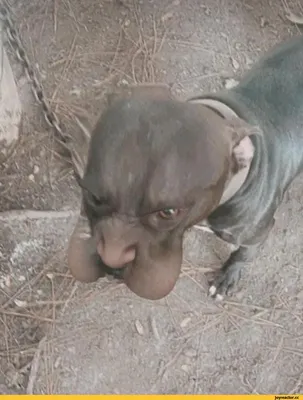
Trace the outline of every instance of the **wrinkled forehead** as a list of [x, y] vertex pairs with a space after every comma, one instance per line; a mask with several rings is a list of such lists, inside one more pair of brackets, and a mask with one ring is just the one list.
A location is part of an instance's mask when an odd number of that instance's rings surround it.
[[165, 156], [161, 158], [152, 172], [148, 181], [147, 194], [145, 201], [149, 202], [159, 209], [163, 206], [182, 207], [188, 206], [194, 202], [199, 197], [203, 195], [203, 191], [211, 188], [220, 183], [227, 169], [226, 158], [215, 158], [219, 155], [214, 152], [204, 154], [204, 150], [193, 144], [191, 150], [187, 152], [177, 147], [171, 149]]
[[213, 129], [219, 130], [224, 128], [213, 115], [201, 117], [197, 108], [189, 104], [171, 100], [160, 100], [154, 101], [144, 98], [127, 100], [119, 102], [107, 111], [100, 120], [95, 129], [91, 143], [86, 175], [94, 180], [94, 185], [116, 198], [126, 197], [130, 192], [139, 199], [148, 195], [153, 203], [168, 198], [182, 196], [196, 186], [207, 187], [220, 178], [224, 165], [225, 143], [220, 143], [217, 132], [212, 132]]

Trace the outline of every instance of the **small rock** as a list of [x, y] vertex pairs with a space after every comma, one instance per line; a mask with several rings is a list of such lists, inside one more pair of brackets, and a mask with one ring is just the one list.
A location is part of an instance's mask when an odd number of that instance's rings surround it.
[[118, 86], [128, 86], [129, 84], [129, 83], [126, 79], [122, 79], [118, 84]]
[[76, 87], [74, 87], [70, 92], [71, 95], [75, 95], [76, 97], [80, 97], [81, 95], [81, 89]]
[[239, 82], [232, 78], [229, 78], [225, 80], [224, 84], [225, 88], [230, 89], [238, 85]]
[[29, 180], [33, 182], [35, 181], [35, 178], [33, 174], [30, 174], [28, 177]]
[[34, 174], [38, 174], [40, 169], [39, 170], [39, 166], [35, 165], [33, 171]]

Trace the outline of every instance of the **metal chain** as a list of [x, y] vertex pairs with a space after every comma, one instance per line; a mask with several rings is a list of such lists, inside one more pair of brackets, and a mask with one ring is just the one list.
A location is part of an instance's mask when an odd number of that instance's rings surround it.
[[[52, 110], [48, 102], [45, 97], [43, 89], [29, 60], [19, 35], [15, 27], [8, 9], [3, 3], [0, 8], [0, 20], [2, 20], [9, 44], [10, 44], [17, 58], [20, 62], [24, 70], [27, 77], [31, 83], [31, 89], [36, 100], [41, 106], [45, 120], [50, 127], [53, 128], [56, 135], [62, 145], [67, 149], [72, 160], [75, 155], [72, 151], [69, 145], [71, 141], [71, 136], [64, 132], [61, 127], [58, 117]], [[78, 172], [74, 170], [77, 178]]]

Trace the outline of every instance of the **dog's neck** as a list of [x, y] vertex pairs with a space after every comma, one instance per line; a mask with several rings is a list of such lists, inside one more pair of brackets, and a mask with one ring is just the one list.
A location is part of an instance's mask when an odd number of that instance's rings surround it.
[[[248, 164], [231, 177], [227, 183], [220, 201], [219, 205], [223, 204], [233, 197], [242, 186], [246, 179], [250, 168], [251, 160]], [[217, 100], [204, 98], [202, 99], [196, 99], [189, 102], [197, 103], [208, 107], [226, 119], [239, 118], [237, 114], [229, 107], [225, 104]], [[247, 137], [241, 142], [242, 151], [247, 152], [251, 152], [255, 149], [249, 137]]]

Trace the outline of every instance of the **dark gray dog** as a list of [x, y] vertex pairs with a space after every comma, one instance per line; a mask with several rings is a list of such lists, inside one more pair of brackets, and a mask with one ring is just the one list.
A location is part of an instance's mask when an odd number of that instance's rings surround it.
[[[122, 279], [131, 290], [143, 298], [156, 299], [164, 297], [173, 289], [180, 273], [182, 258], [182, 244], [184, 232], [193, 225], [203, 224], [223, 239], [237, 246], [210, 287], [210, 295], [221, 297], [239, 281], [241, 268], [253, 257], [273, 226], [275, 212], [282, 199], [286, 189], [303, 167], [303, 37], [300, 36], [278, 46], [245, 75], [239, 85], [231, 89], [201, 96], [185, 102], [174, 99], [166, 86], [143, 86], [128, 90], [114, 97], [93, 131], [85, 174], [80, 183], [83, 190], [83, 206], [80, 218], [70, 241], [69, 254], [69, 267], [76, 279], [87, 282], [96, 280], [110, 271]], [[89, 232], [85, 227], [85, 220], [89, 220]]]

